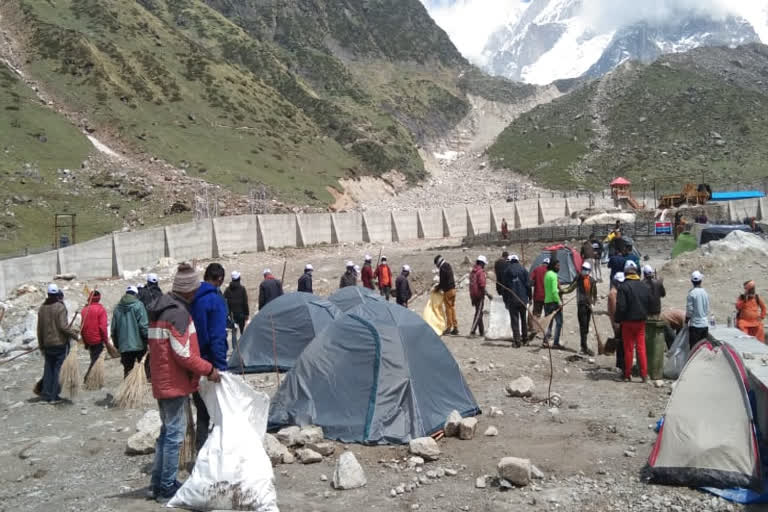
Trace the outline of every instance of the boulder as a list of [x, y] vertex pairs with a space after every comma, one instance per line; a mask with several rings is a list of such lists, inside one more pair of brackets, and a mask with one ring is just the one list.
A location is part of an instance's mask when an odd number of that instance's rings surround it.
[[334, 454], [336, 449], [335, 445], [331, 442], [323, 441], [325, 442], [308, 443], [304, 446], [320, 454], [325, 457], [330, 456]]
[[316, 426], [307, 426], [302, 428], [301, 428], [296, 439], [296, 443], [302, 446], [315, 443], [319, 443], [323, 441], [324, 435], [322, 427]]
[[444, 431], [445, 437], [454, 437], [458, 436], [459, 432], [459, 426], [462, 420], [462, 417], [458, 411], [454, 410], [448, 416], [444, 425]]
[[410, 453], [414, 455], [419, 456], [428, 461], [437, 460], [440, 455], [440, 450], [435, 440], [429, 436], [410, 440], [409, 447]]
[[310, 449], [306, 448], [302, 448], [296, 451], [296, 459], [303, 464], [309, 464], [318, 463], [322, 461], [323, 459], [322, 455]]
[[497, 428], [493, 426], [489, 426], [485, 431], [484, 434], [485, 436], [492, 437], [497, 436], [499, 432]]
[[280, 443], [276, 437], [271, 434], [265, 434], [263, 442], [264, 448], [273, 466], [283, 463], [285, 463], [286, 454], [292, 459], [293, 457], [287, 447]]
[[462, 419], [459, 430], [459, 438], [463, 440], [469, 440], [473, 439], [478, 425], [478, 420], [473, 417]]
[[347, 490], [359, 488], [365, 486], [367, 482], [363, 469], [352, 452], [346, 450], [338, 459], [333, 475], [332, 484], [335, 489], [343, 490]]
[[497, 466], [499, 477], [512, 483], [519, 486], [525, 486], [529, 484], [531, 480], [531, 463], [529, 459], [524, 459], [513, 457], [506, 457], [501, 459]]
[[149, 410], [144, 415], [137, 423], [137, 432], [128, 439], [126, 445], [126, 455], [143, 455], [155, 453], [155, 443], [160, 434], [162, 424], [158, 410]]
[[507, 384], [505, 390], [508, 396], [513, 397], [531, 397], [535, 389], [534, 383], [532, 379], [526, 376], [522, 376], [517, 379]]
[[277, 439], [284, 445], [290, 447], [298, 445], [298, 437], [300, 433], [301, 429], [296, 426], [288, 426], [290, 427], [285, 427], [278, 431], [276, 435]]

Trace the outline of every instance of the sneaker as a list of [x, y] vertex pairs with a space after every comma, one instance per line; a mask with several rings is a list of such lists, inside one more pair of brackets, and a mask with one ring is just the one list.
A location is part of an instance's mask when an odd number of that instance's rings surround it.
[[457, 328], [455, 328], [449, 333], [454, 336], [458, 336], [459, 334], [459, 332]]
[[449, 328], [445, 330], [442, 334], [442, 336], [446, 336], [450, 334], [451, 334], [451, 330]]
[[181, 488], [182, 484], [178, 480], [170, 487], [172, 488], [162, 491], [159, 489], [154, 490], [155, 501], [161, 504], [166, 504], [173, 498], [177, 491]]

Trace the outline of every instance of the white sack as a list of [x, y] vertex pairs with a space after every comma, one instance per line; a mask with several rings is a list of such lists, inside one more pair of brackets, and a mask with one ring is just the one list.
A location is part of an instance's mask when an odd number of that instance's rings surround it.
[[169, 503], [167, 507], [180, 507], [203, 511], [218, 510], [243, 510], [263, 512], [278, 512], [272, 465], [263, 447], [262, 441], [265, 434], [270, 401], [267, 394], [253, 390], [241, 377], [223, 372], [221, 382], [217, 384], [201, 379], [200, 394], [205, 403], [214, 426], [204, 445], [198, 454], [194, 469], [190, 477]]
[[491, 301], [489, 325], [485, 335], [485, 339], [490, 340], [508, 340], [514, 338], [512, 333], [509, 313], [502, 298], [497, 296]]
[[663, 376], [667, 379], [677, 379], [682, 371], [688, 359], [690, 351], [689, 340], [689, 330], [686, 324], [679, 332], [670, 348], [666, 353], [663, 370]]

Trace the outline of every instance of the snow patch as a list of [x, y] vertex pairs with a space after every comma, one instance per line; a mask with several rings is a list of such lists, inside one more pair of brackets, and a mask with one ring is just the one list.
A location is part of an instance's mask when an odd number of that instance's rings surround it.
[[433, 155], [439, 162], [444, 163], [448, 163], [453, 162], [465, 154], [464, 152], [460, 152], [451, 150], [446, 151], [441, 153], [435, 152], [434, 151]]
[[124, 158], [97, 139], [91, 135], [87, 135], [87, 138], [98, 151], [111, 157], [116, 158], [121, 160]]

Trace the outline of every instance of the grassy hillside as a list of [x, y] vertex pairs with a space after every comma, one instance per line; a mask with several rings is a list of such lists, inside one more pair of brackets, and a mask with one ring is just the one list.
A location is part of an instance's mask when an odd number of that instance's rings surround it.
[[768, 48], [759, 44], [736, 49], [700, 49], [688, 54], [665, 57], [650, 66], [626, 66], [603, 78], [571, 93], [550, 104], [538, 107], [508, 127], [489, 151], [496, 165], [526, 173], [544, 185], [561, 189], [577, 187], [604, 188], [613, 176], [622, 175], [636, 182], [671, 176], [703, 176], [712, 184], [725, 184], [763, 178], [768, 160], [768, 148], [764, 143], [768, 134], [768, 87], [761, 87], [760, 70], [768, 69]]

